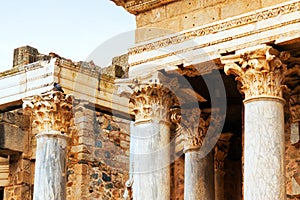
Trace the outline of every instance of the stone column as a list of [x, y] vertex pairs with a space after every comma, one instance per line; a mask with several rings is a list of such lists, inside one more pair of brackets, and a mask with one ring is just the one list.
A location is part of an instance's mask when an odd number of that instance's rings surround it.
[[224, 69], [226, 74], [233, 74], [237, 76], [236, 80], [241, 83], [241, 92], [245, 93], [244, 107], [245, 119], [244, 129], [244, 200], [262, 199], [267, 200], [282, 199], [286, 199], [285, 184], [285, 173], [284, 154], [285, 150], [284, 139], [284, 105], [285, 101], [282, 97], [282, 82], [286, 65], [282, 63], [282, 58], [280, 53], [276, 50], [269, 46], [261, 46], [238, 52], [237, 55], [224, 57], [222, 61], [225, 65]]
[[67, 135], [72, 115], [71, 111], [72, 105], [72, 97], [65, 95], [60, 92], [49, 92], [39, 96], [35, 96], [22, 100], [24, 101], [23, 105], [24, 109], [32, 114], [32, 126], [37, 140], [35, 169], [34, 186], [34, 200], [66, 200], [66, 168], [67, 146], [69, 138]]
[[181, 117], [179, 126], [179, 130], [184, 137], [184, 147], [183, 151], [185, 154], [184, 191], [184, 200], [214, 200], [214, 166], [213, 151], [211, 151], [207, 154], [205, 154], [205, 151], [201, 150], [202, 145], [204, 145], [204, 140], [206, 135], [207, 127], [206, 129], [207, 122], [200, 116], [201, 112], [197, 107], [189, 111], [185, 110], [183, 115]]
[[224, 165], [225, 157], [226, 159], [229, 149], [229, 145], [230, 145], [229, 141], [232, 135], [232, 133], [222, 133], [215, 147], [214, 152], [215, 175], [215, 200], [223, 200], [225, 199], [224, 192], [224, 175], [225, 177]]
[[174, 103], [174, 98], [171, 92], [156, 80], [152, 80], [149, 84], [144, 84], [137, 88], [131, 97], [130, 103], [133, 109], [133, 112], [135, 116], [135, 121], [132, 125], [131, 130], [131, 152], [133, 177], [132, 194], [134, 200], [151, 200], [155, 199], [166, 200], [170, 200], [170, 128], [170, 119], [169, 112], [170, 108]]

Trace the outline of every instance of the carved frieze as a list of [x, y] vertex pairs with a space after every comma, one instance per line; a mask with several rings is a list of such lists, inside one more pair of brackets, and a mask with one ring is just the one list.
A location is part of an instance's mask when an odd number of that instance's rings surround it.
[[31, 97], [26, 97], [28, 98], [23, 99], [23, 106], [24, 110], [32, 115], [32, 126], [36, 127], [39, 132], [55, 130], [65, 133], [68, 133], [68, 129], [70, 125], [72, 116], [72, 103], [73, 97], [70, 95], [66, 95], [60, 92], [56, 91], [52, 91], [45, 93]]
[[239, 55], [229, 56], [223, 59], [224, 64], [225, 62], [224, 70], [227, 75], [232, 74], [236, 76], [236, 80], [240, 82], [241, 86], [240, 91], [245, 94], [245, 99], [256, 97], [264, 96], [275, 97], [282, 97], [282, 92], [285, 87], [282, 82], [284, 78], [284, 73], [286, 70], [286, 64], [282, 63], [282, 59], [288, 59], [288, 56], [284, 54], [280, 54], [280, 52], [273, 48], [269, 46], [263, 46], [246, 52]]

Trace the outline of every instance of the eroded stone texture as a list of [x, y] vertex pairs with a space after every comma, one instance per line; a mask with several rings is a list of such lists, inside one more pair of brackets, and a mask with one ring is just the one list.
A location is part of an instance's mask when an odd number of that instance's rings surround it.
[[[133, 127], [131, 132], [134, 144], [134, 149], [130, 150], [133, 155], [133, 199], [141, 199], [149, 200], [156, 199], [169, 200], [170, 198], [170, 148], [169, 143], [170, 133], [169, 135], [170, 128], [168, 124], [155, 120], [151, 123], [143, 124], [138, 124]], [[147, 190], [143, 189], [147, 187]]]
[[214, 175], [213, 160], [213, 156], [212, 152], [204, 157], [199, 152], [194, 150], [195, 151], [190, 151], [185, 153], [185, 184], [184, 199], [191, 200], [213, 200], [215, 195], [214, 194]]
[[284, 125], [283, 102], [267, 99], [258, 101], [248, 102], [245, 105], [245, 127], [244, 160], [244, 199], [285, 199], [285, 183], [284, 144]]
[[82, 199], [112, 199], [121, 200], [124, 192], [125, 184], [126, 180], [128, 180], [129, 154], [129, 147], [126, 145], [129, 144], [129, 121], [124, 119], [101, 112], [90, 106], [89, 102], [85, 101], [76, 100], [73, 111], [75, 117], [73, 126], [71, 128], [71, 136], [73, 139], [70, 145], [70, 151], [68, 159], [67, 184], [67, 200], [77, 200], [79, 195]]
[[37, 148], [35, 168], [34, 191], [34, 200], [42, 200], [46, 199], [53, 200], [66, 200], [66, 193], [65, 189], [66, 185], [66, 157], [67, 143], [68, 137], [62, 134], [58, 131], [51, 131], [46, 133], [39, 133], [37, 136]]

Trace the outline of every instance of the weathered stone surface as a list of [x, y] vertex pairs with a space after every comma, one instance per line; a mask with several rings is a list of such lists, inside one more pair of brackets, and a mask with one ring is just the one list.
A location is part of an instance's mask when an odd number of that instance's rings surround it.
[[66, 151], [68, 138], [64, 135], [57, 131], [53, 131], [48, 133], [41, 133], [37, 135], [37, 145], [36, 162], [35, 169], [34, 192], [34, 200], [42, 200], [46, 199], [53, 200], [66, 200], [66, 190], [65, 192], [66, 184]]
[[2, 123], [0, 125], [0, 148], [3, 150], [0, 150], [1, 151], [8, 151], [7, 153], [19, 152], [23, 152], [25, 150], [24, 148], [24, 144], [27, 140], [26, 139], [26, 132], [18, 127], [10, 124]]
[[245, 133], [244, 162], [244, 200], [261, 199], [271, 200], [274, 199], [285, 199], [285, 182], [284, 147], [284, 130], [283, 107], [282, 102], [269, 99], [263, 99], [245, 103]]
[[214, 185], [214, 177], [213, 156], [212, 152], [207, 155], [203, 157], [202, 152], [193, 150], [195, 151], [187, 151], [185, 154], [185, 170], [184, 175], [185, 173], [184, 194], [184, 199], [191, 200], [215, 200]]

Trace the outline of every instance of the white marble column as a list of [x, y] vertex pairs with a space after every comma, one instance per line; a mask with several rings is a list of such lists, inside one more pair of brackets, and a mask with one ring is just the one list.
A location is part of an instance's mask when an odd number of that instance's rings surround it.
[[53, 131], [44, 132], [40, 133], [36, 136], [37, 140], [36, 159], [35, 167], [34, 188], [34, 200], [43, 200], [47, 199], [52, 200], [62, 200], [66, 199], [66, 189], [65, 191], [66, 183], [66, 150], [68, 141], [68, 137], [59, 131]]
[[184, 190], [184, 200], [214, 200], [214, 160], [213, 151], [211, 151], [207, 154], [205, 154], [205, 151], [201, 150], [206, 134], [207, 129], [206, 125], [208, 124], [204, 119], [200, 117], [201, 112], [199, 108], [195, 108], [190, 110], [184, 110], [182, 115], [179, 118], [181, 123], [177, 123], [178, 129], [181, 133], [185, 139], [183, 152], [185, 153], [185, 157]]
[[34, 200], [66, 200], [66, 167], [67, 147], [69, 139], [68, 135], [68, 129], [72, 116], [71, 107], [72, 109], [72, 97], [64, 95], [60, 92], [51, 91], [51, 92], [43, 94], [39, 96], [34, 96], [29, 98], [23, 99], [23, 105], [24, 109], [32, 114], [32, 120], [33, 134], [36, 134], [37, 145], [36, 150], [35, 176], [34, 179]]
[[198, 150], [192, 150], [185, 152], [185, 166], [184, 199], [187, 200], [214, 200], [214, 172], [213, 157], [213, 153], [211, 152], [207, 155], [203, 157]]
[[133, 181], [132, 190], [133, 200], [152, 200], [156, 199], [163, 200], [170, 200], [170, 122], [169, 109], [174, 102], [172, 93], [161, 84], [153, 81], [153, 82], [135, 91], [131, 98], [130, 102], [132, 105], [135, 116], [135, 121], [131, 126], [131, 145], [132, 169]]
[[266, 200], [281, 200], [286, 199], [285, 185], [284, 142], [284, 118], [283, 107], [285, 102], [282, 96], [282, 87], [283, 73], [286, 67], [282, 62], [280, 53], [271, 47], [267, 46], [261, 46], [248, 51], [246, 50], [242, 53], [238, 55], [225, 57], [222, 62], [226, 64], [224, 69], [227, 74], [233, 74], [237, 76], [236, 79], [242, 83], [241, 90], [245, 95], [244, 106], [245, 107], [244, 126], [244, 199], [247, 200], [261, 199]]

